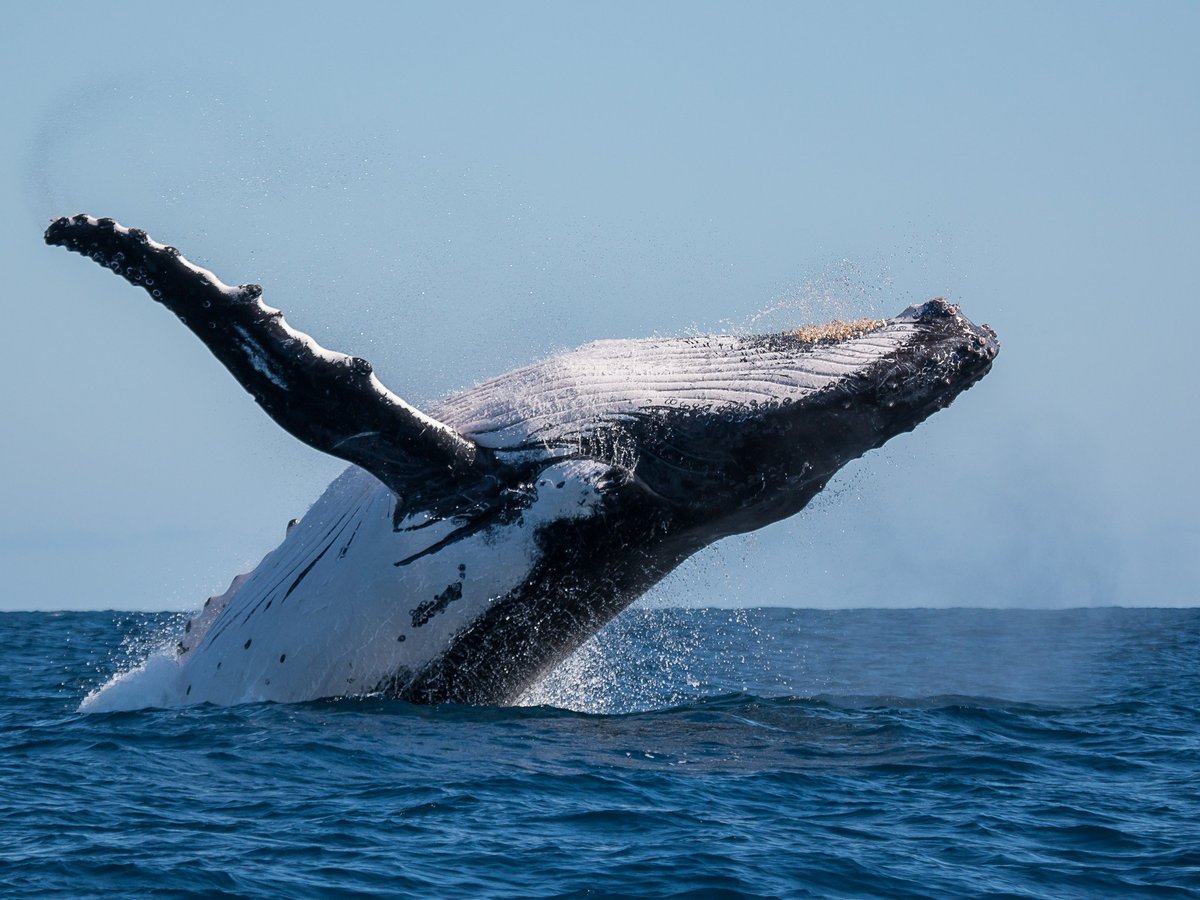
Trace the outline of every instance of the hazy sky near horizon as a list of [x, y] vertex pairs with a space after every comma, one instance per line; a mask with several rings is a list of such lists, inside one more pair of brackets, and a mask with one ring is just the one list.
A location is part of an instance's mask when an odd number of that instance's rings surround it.
[[232, 283], [258, 281], [291, 323], [329, 347], [367, 357], [390, 388], [418, 405], [540, 356], [596, 338], [785, 328], [836, 317], [888, 314], [940, 294], [997, 328], [1003, 348], [991, 375], [924, 426], [853, 465], [801, 516], [702, 553], [654, 592], [654, 602], [802, 606], [949, 606], [1196, 605], [1200, 600], [1196, 271], [1200, 238], [1200, 5], [1192, 4], [413, 4], [277, 5], [223, 2], [186, 6], [64, 3], [8, 11], [0, 153], [6, 345], [0, 360], [4, 436], [0, 452], [0, 608], [193, 608], [270, 550], [343, 465], [298, 443], [272, 423], [172, 315], [97, 266], [40, 243], [49, 218], [82, 210], [143, 228]]

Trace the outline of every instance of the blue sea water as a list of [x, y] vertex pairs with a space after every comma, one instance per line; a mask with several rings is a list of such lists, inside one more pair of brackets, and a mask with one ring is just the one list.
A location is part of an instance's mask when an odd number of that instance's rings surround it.
[[515, 708], [420, 707], [377, 698], [82, 715], [75, 710], [84, 693], [173, 627], [174, 617], [106, 613], [0, 614], [0, 894], [35, 896], [216, 896], [1055, 897], [1200, 896], [1200, 610], [938, 611], [661, 610], [627, 612]]

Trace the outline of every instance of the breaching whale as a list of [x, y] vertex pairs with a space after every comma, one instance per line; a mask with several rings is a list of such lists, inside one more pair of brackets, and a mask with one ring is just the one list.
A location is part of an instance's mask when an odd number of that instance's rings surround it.
[[941, 298], [908, 308], [893, 318], [808, 327], [780, 334], [599, 341], [486, 381], [422, 413], [382, 385], [367, 361], [327, 350], [286, 323], [279, 310], [264, 305], [258, 285], [228, 286], [172, 249], [109, 219], [79, 215], [52, 222], [44, 239], [89, 257], [146, 290], [196, 334], [273, 419], [298, 439], [352, 464], [288, 531], [282, 544], [191, 618], [177, 645], [107, 683], [84, 701], [85, 710], [211, 702], [294, 701], [379, 692], [416, 702], [503, 703], [511, 701], [686, 558], [719, 538], [760, 528], [801, 510], [843, 465], [922, 422], [987, 373], [1000, 346], [989, 326], [975, 326]]

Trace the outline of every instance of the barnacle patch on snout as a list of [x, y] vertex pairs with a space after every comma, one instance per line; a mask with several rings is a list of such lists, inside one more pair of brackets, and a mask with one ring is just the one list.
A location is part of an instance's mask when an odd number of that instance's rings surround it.
[[887, 324], [886, 320], [880, 319], [861, 318], [846, 322], [836, 320], [820, 325], [806, 325], [784, 333], [802, 341], [814, 343], [829, 343], [845, 341], [879, 329]]

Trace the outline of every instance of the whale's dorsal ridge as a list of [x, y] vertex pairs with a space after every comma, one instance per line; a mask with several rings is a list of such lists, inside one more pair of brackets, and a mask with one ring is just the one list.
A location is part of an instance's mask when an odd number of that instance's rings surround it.
[[288, 326], [280, 311], [263, 304], [259, 285], [227, 286], [210, 272], [187, 261], [175, 248], [152, 241], [143, 230], [125, 228], [114, 220], [81, 215], [54, 220], [45, 233], [45, 243], [81, 253], [147, 291], [157, 301], [173, 312], [209, 349], [280, 426], [312, 447], [365, 468], [399, 495], [411, 492], [414, 485], [431, 482], [443, 485], [458, 480], [474, 481], [500, 467], [493, 454], [451, 427], [411, 406], [381, 383], [366, 360], [323, 348], [313, 338]]

